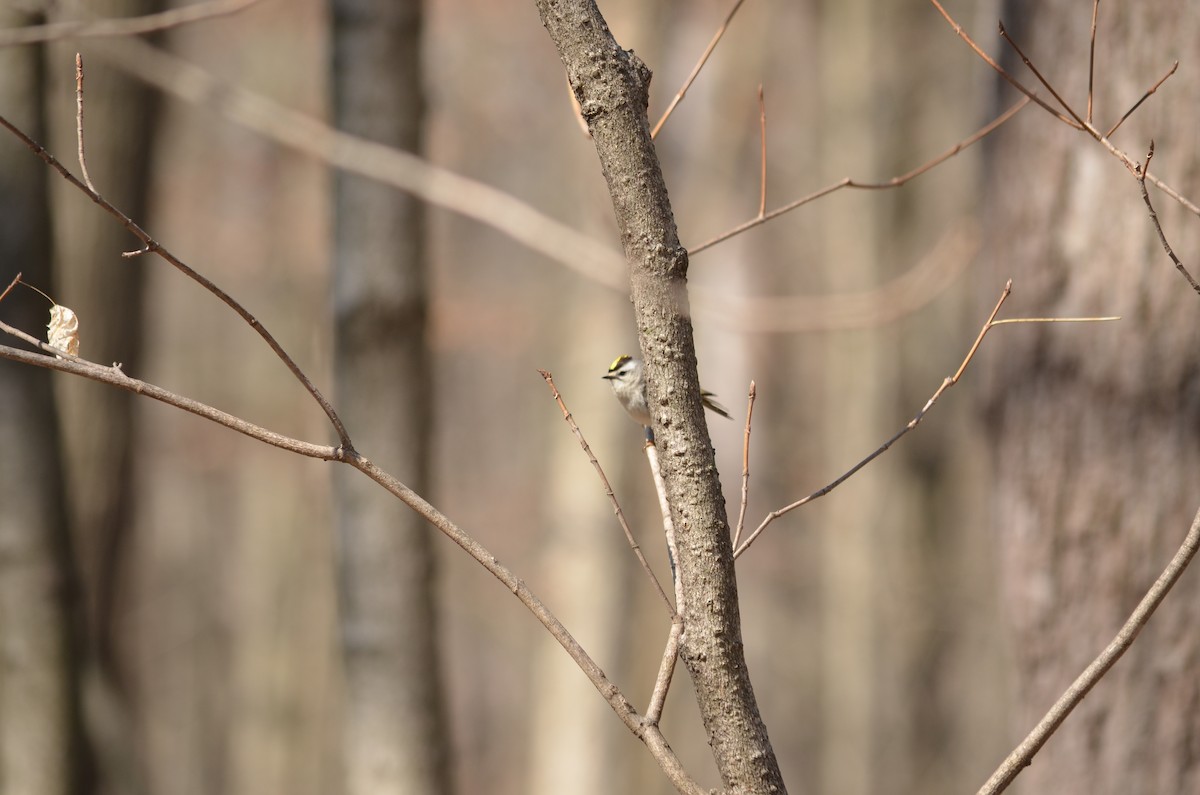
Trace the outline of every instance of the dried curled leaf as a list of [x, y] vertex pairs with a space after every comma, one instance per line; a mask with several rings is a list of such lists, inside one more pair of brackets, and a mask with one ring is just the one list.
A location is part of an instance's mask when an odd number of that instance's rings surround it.
[[78, 355], [79, 349], [79, 320], [72, 310], [64, 306], [56, 304], [50, 310], [51, 319], [48, 328], [47, 340], [50, 345], [73, 355]]

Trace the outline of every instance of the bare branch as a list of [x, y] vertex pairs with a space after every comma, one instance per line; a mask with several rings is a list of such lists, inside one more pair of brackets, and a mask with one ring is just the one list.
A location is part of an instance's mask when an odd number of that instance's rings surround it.
[[1093, 119], [1094, 78], [1095, 50], [1097, 28], [1099, 0], [1094, 0], [1090, 34], [1089, 57], [1088, 86], [1086, 116], [1086, 121], [1089, 125]]
[[930, 0], [958, 36], [964, 40], [972, 50], [1005, 80], [1029, 99], [1067, 125], [1079, 129], [1084, 129], [1079, 123], [1054, 109], [1032, 91], [1019, 82], [984, 51], [948, 13], [937, 0]]
[[438, 529], [505, 585], [522, 603], [560, 644], [630, 731], [644, 743], [678, 791], [686, 795], [710, 795], [685, 770], [656, 725], [646, 722], [615, 683], [611, 681], [558, 619], [523, 582], [488, 550], [420, 496], [391, 475], [381, 470], [368, 460], [354, 453], [345, 462], [358, 469], [398, 498]]
[[149, 14], [138, 17], [64, 21], [37, 26], [0, 30], [0, 47], [50, 41], [68, 38], [118, 37], [147, 34], [187, 24], [237, 13], [254, 4], [260, 0], [209, 0], [161, 12]]
[[706, 63], [711, 54], [723, 36], [733, 18], [745, 0], [735, 0], [725, 19], [712, 38], [692, 71], [668, 106], [666, 110], [651, 132], [651, 139], [656, 138], [659, 132], [676, 107], [680, 103]]
[[860, 181], [847, 177], [810, 194], [737, 226], [707, 241], [689, 249], [689, 254], [694, 255], [728, 239], [761, 225], [784, 214], [844, 188], [879, 190], [899, 187], [914, 178], [923, 174], [974, 144], [1005, 123], [1028, 104], [1029, 99], [1022, 99], [991, 122], [967, 138], [957, 143], [941, 154], [906, 173], [883, 182], [872, 182]]
[[1145, 161], [1138, 171], [1138, 182], [1143, 200], [1146, 205], [1153, 225], [1164, 250], [1176, 267], [1196, 292], [1200, 294], [1200, 286], [1188, 271], [1173, 250], [1166, 237], [1151, 201], [1145, 185], [1147, 169], [1154, 154], [1154, 144], [1151, 140]]
[[760, 199], [758, 217], [761, 218], [765, 215], [766, 197], [767, 172], [766, 125], [765, 102], [762, 83], [758, 88], [758, 100], [760, 115], [760, 150], [761, 154], [760, 177]]
[[236, 300], [207, 278], [200, 274], [162, 246], [129, 217], [72, 174], [53, 155], [5, 118], [0, 115], [0, 125], [6, 128], [66, 180], [89, 197], [94, 202], [119, 221], [126, 229], [143, 243], [146, 251], [152, 251], [210, 292], [232, 309], [253, 329], [264, 339], [275, 354], [288, 368], [324, 411], [335, 429], [342, 444], [348, 446], [349, 440], [345, 427], [330, 403], [260, 321]]
[[334, 447], [309, 443], [278, 434], [207, 405], [175, 394], [152, 384], [126, 376], [117, 366], [106, 367], [59, 351], [1, 322], [0, 330], [26, 340], [56, 357], [0, 345], [0, 358], [72, 374], [157, 400], [197, 415], [267, 444], [312, 458], [345, 463], [357, 469], [395, 496], [449, 538], [506, 586], [560, 644], [630, 731], [642, 741], [679, 791], [688, 795], [708, 795], [706, 791], [689, 776], [654, 722], [647, 722], [554, 615], [526, 585], [488, 550], [413, 490], [363, 457], [349, 444]]
[[1105, 139], [1111, 137], [1116, 131], [1149, 97], [1155, 93], [1162, 84], [1176, 72], [1179, 66], [1179, 61], [1176, 60], [1167, 72], [1135, 102], [1109, 130], [1104, 135]]
[[749, 387], [746, 420], [744, 432], [742, 480], [741, 498], [737, 523], [733, 539], [733, 547], [737, 549], [744, 527], [744, 522], [748, 504], [750, 471], [749, 470], [749, 453], [753, 410], [756, 398], [756, 383], [752, 380]]
[[[1061, 121], [1076, 129], [1080, 129], [1090, 135], [1125, 166], [1135, 178], [1139, 178], [1140, 168], [1133, 158], [1113, 145], [1106, 135], [1095, 128], [1090, 121], [1082, 124], [1061, 114], [1036, 97], [1013, 78], [976, 44], [958, 23], [945, 10], [937, 0], [930, 0], [959, 37], [963, 39], [977, 55], [1009, 82]], [[1144, 177], [1196, 215], [1200, 216], [1200, 207], [1184, 197], [1164, 182], [1153, 175]], [[1144, 96], [1109, 132], [1113, 131], [1145, 100]], [[1150, 96], [1174, 71], [1173, 67], [1145, 96]]]
[[22, 273], [18, 272], [14, 278], [0, 295], [0, 301], [2, 301], [17, 284], [21, 282]]
[[276, 433], [205, 404], [179, 395], [150, 383], [129, 377], [117, 366], [108, 367], [66, 353], [1, 322], [0, 330], [24, 340], [53, 355], [49, 356], [0, 345], [0, 358], [69, 373], [154, 399], [204, 418], [267, 444], [302, 455], [323, 460], [342, 460], [345, 448], [314, 444]]
[[1024, 318], [996, 321], [996, 316], [1011, 292], [1013, 282], [1009, 279], [988, 319], [982, 327], [970, 349], [954, 375], [947, 377], [909, 423], [874, 451], [832, 482], [810, 495], [769, 513], [743, 544], [735, 549], [735, 558], [741, 555], [774, 520], [787, 513], [828, 494], [894, 445], [902, 436], [915, 429], [946, 390], [958, 383], [968, 366], [975, 356], [985, 336], [995, 326], [1016, 322], [1093, 322], [1119, 320], [1117, 317], [1075, 318]]
[[1005, 790], [1022, 770], [1029, 765], [1039, 750], [1095, 685], [1132, 645], [1159, 605], [1186, 569], [1200, 547], [1200, 513], [1198, 511], [1179, 549], [1114, 638], [1075, 680], [1028, 735], [1011, 753], [983, 786], [978, 791], [978, 795], [995, 795]]
[[678, 657], [679, 644], [684, 627], [682, 618], [677, 616], [673, 621], [656, 680], [646, 712], [645, 721], [648, 725], [657, 725], [660, 720], [665, 703], [665, 699], [669, 690]]
[[78, 158], [84, 183], [91, 192], [97, 192], [88, 172], [85, 154], [83, 119], [84, 112], [83, 91], [84, 71], [81, 53], [76, 53], [76, 99], [77, 111], [76, 115], [77, 129], [77, 142]]
[[670, 560], [675, 599], [675, 612], [682, 619], [685, 615], [685, 602], [683, 590], [683, 583], [678, 571], [679, 557], [676, 535], [666, 491], [666, 486], [662, 476], [655, 444], [652, 438], [648, 438], [644, 446], [644, 452], [646, 456], [658, 498], [665, 540]]
[[670, 616], [675, 616], [676, 611], [662, 586], [645, 557], [629, 526], [624, 513], [601, 465], [591, 450], [579, 427], [574, 420], [553, 380], [552, 373], [538, 369], [539, 373], [546, 382], [570, 429], [577, 439], [583, 451], [599, 477], [605, 493], [613, 507], [614, 512], [631, 548], [649, 579], [665, 605]]
[[1079, 129], [1085, 129], [1088, 125], [1059, 94], [1054, 88], [1044, 77], [1022, 50], [1011, 37], [1001, 21], [998, 26], [1000, 34], [1003, 38], [1021, 58], [1024, 64], [1070, 115], [1078, 125]]

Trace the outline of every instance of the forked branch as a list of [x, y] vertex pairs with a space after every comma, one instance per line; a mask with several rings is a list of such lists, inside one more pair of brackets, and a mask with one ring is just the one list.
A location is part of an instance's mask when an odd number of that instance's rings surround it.
[[780, 517], [831, 492], [889, 449], [903, 436], [916, 428], [945, 391], [959, 382], [989, 331], [995, 326], [1017, 323], [1048, 323], [1101, 322], [1118, 320], [1118, 317], [1058, 318], [1021, 318], [997, 320], [996, 316], [1011, 293], [1013, 281], [1009, 280], [988, 319], [983, 325], [964, 359], [955, 373], [945, 379], [927, 402], [906, 425], [874, 451], [826, 486], [790, 504], [769, 513], [755, 530], [735, 551], [735, 558], [741, 555], [762, 533], [773, 522]]

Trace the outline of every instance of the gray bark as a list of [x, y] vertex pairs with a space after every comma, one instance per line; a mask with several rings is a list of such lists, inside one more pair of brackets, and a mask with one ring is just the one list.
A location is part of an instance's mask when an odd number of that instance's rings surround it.
[[[431, 534], [420, 517], [355, 473], [339, 473], [335, 479], [336, 512], [341, 540], [341, 613], [346, 681], [345, 746], [348, 795], [387, 793], [443, 793], [449, 791], [448, 757], [438, 664]], [[334, 291], [336, 375], [339, 411], [368, 454], [422, 493], [428, 489], [432, 375], [426, 337], [427, 285], [423, 205], [416, 199], [359, 177], [341, 175], [336, 180]], [[411, 151], [420, 151], [423, 113], [420, 60], [421, 2], [339, 0], [333, 3], [333, 86], [336, 127]]]
[[684, 586], [685, 636], [679, 653], [691, 674], [704, 724], [725, 786], [738, 792], [785, 792], [780, 770], [758, 710], [744, 656], [728, 522], [700, 397], [694, 341], [686, 292], [687, 252], [682, 248], [646, 117], [649, 70], [638, 58], [618, 47], [594, 3], [552, 3], [543, 1], [537, 4], [543, 21], [563, 60], [569, 81], [593, 137], [608, 186], [630, 271], [632, 294], [641, 348], [648, 368], [648, 397], [679, 549], [678, 572]]

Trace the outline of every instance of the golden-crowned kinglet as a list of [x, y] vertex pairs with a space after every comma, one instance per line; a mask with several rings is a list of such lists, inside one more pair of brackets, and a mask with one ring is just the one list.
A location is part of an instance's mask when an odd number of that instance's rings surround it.
[[[621, 355], [611, 364], [603, 378], [610, 381], [615, 396], [631, 417], [641, 425], [649, 427], [651, 423], [646, 392], [645, 369], [642, 360], [626, 355]], [[711, 392], [701, 389], [702, 404], [710, 410], [726, 418], [732, 419], [727, 410], [714, 400], [714, 396]]]

